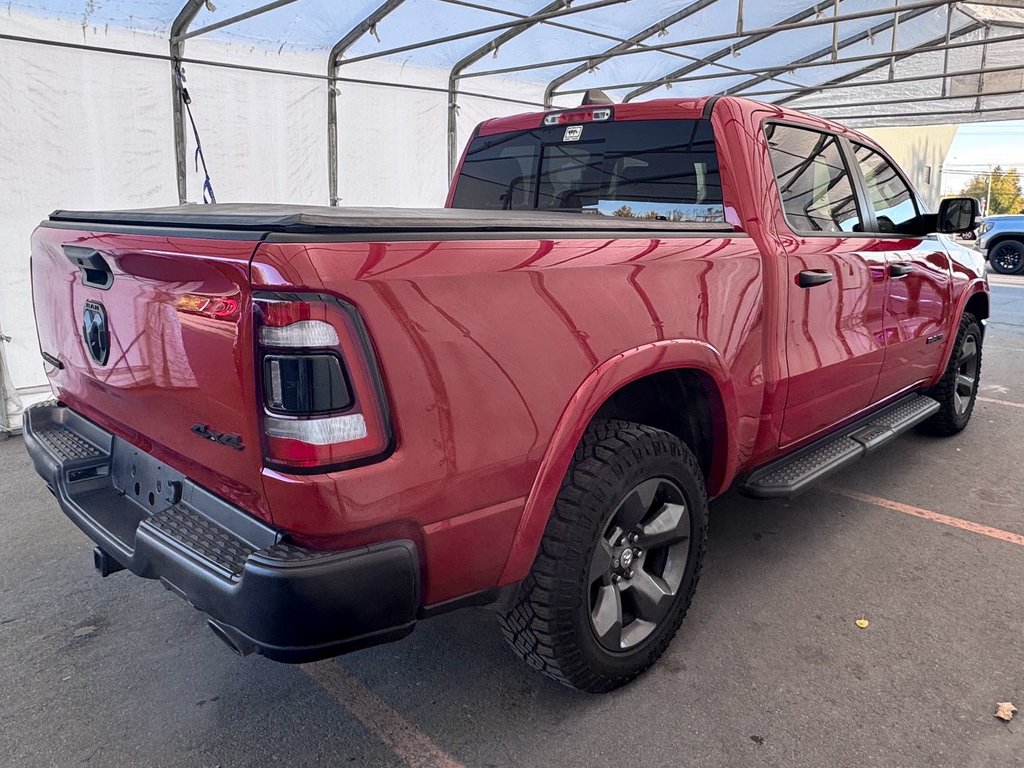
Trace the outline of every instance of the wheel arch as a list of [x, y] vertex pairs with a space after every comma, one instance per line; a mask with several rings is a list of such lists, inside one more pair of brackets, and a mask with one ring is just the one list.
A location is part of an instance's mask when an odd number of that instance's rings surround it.
[[720, 471], [725, 459], [721, 452], [724, 441], [715, 439], [725, 419], [720, 390], [712, 378], [704, 371], [693, 368], [672, 368], [647, 375], [632, 381], [611, 393], [591, 419], [617, 419], [641, 424], [659, 429], [674, 435], [690, 448], [698, 462], [707, 486], [714, 485], [712, 479], [716, 470]]
[[1014, 240], [1024, 244], [1024, 232], [1004, 232], [993, 236], [988, 242], [985, 248], [986, 260], [994, 247], [1008, 240]]
[[953, 351], [959, 326], [965, 312], [969, 312], [981, 321], [983, 336], [985, 325], [984, 321], [988, 319], [990, 304], [988, 285], [984, 278], [977, 278], [967, 285], [961, 293], [952, 316], [954, 320], [951, 324], [946, 343], [941, 365], [930, 385], [934, 385], [940, 380], [946, 369]]
[[990, 302], [988, 292], [983, 290], [977, 290], [967, 298], [963, 311], [970, 313], [980, 320], [987, 320], [989, 317], [989, 312]]
[[[653, 390], [663, 394], [675, 387], [683, 393], [695, 394], [698, 385], [705, 395], [699, 406], [705, 411], [696, 421], [707, 418], [704, 426], [710, 428], [710, 440], [705, 444], [698, 441], [697, 449], [704, 453], [710, 472], [705, 479], [709, 496], [721, 492], [733, 479], [737, 458], [736, 424], [738, 411], [735, 392], [722, 356], [715, 348], [704, 342], [688, 340], [667, 340], [628, 350], [597, 366], [579, 387], [566, 406], [545, 452], [530, 492], [499, 585], [513, 583], [525, 577], [533, 563], [556, 497], [575, 450], [592, 419], [615, 413], [621, 419], [623, 398], [627, 407], [638, 402], [640, 392]], [[673, 426], [688, 436], [678, 435], [685, 442], [694, 438], [694, 432], [687, 433], [683, 418]], [[667, 431], [675, 433], [671, 421], [666, 419]]]

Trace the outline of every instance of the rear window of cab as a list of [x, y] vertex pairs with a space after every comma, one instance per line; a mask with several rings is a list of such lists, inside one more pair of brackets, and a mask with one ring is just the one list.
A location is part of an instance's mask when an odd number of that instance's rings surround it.
[[710, 120], [593, 121], [579, 125], [553, 125], [522, 131], [475, 138], [468, 147], [453, 197], [452, 207], [495, 210], [522, 210], [571, 211], [598, 215], [686, 222], [725, 222], [725, 216], [717, 154]]

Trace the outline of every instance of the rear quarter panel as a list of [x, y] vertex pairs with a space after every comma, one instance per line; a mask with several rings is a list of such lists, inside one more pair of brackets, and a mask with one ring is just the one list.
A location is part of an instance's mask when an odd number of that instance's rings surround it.
[[[425, 551], [426, 603], [433, 603], [523, 577], [523, 568], [503, 569], [514, 540], [532, 558], [531, 542], [523, 539], [524, 511], [533, 503], [546, 519], [551, 504], [537, 484], [542, 461], [565, 461], [597, 406], [583, 384], [600, 367], [604, 389], [665, 367], [706, 366], [731, 401], [735, 446], [751, 446], [762, 404], [761, 258], [754, 241], [742, 235], [670, 238], [490, 239], [390, 242], [266, 242], [257, 250], [252, 267], [253, 289], [330, 291], [355, 304], [365, 320], [382, 367], [396, 430], [396, 452], [379, 464], [300, 480], [265, 469], [264, 484], [275, 521], [309, 542], [328, 547], [377, 539], [385, 529], [414, 537]], [[689, 354], [673, 340], [697, 341], [706, 354]], [[565, 443], [552, 444], [557, 429]]]

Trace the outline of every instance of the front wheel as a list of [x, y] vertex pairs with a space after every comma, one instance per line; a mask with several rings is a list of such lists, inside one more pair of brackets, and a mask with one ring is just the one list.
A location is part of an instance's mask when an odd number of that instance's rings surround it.
[[1017, 240], [1004, 240], [991, 249], [989, 253], [989, 263], [994, 271], [1007, 275], [1018, 274], [1024, 271], [1024, 242]]
[[706, 545], [707, 503], [702, 474], [693, 453], [674, 435], [647, 426], [621, 421], [598, 421], [589, 427], [576, 451], [557, 498], [534, 565], [507, 610], [500, 611], [502, 631], [515, 652], [530, 665], [565, 685], [589, 692], [606, 692], [627, 683], [654, 663], [675, 635], [694, 594]]
[[976, 401], [982, 360], [982, 331], [978, 319], [966, 312], [961, 319], [953, 350], [943, 377], [929, 394], [940, 403], [940, 410], [922, 424], [922, 431], [943, 436], [953, 435], [963, 430], [969, 421]]

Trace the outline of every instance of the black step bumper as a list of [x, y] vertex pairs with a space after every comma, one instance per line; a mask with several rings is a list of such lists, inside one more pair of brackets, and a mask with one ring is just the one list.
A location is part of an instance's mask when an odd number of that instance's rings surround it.
[[89, 536], [101, 550], [134, 574], [158, 580], [207, 615], [216, 633], [238, 652], [255, 651], [275, 660], [294, 663], [310, 661], [400, 638], [413, 630], [419, 603], [419, 562], [414, 543], [402, 540], [337, 552], [314, 551], [291, 544], [284, 535], [197, 485], [192, 481], [63, 406], [50, 404], [31, 408], [25, 414], [24, 439], [37, 471], [57, 498], [64, 513]]

